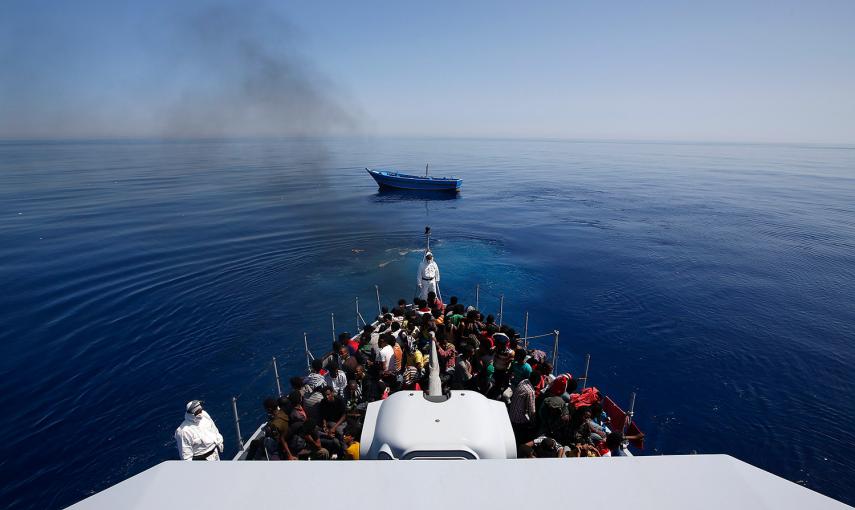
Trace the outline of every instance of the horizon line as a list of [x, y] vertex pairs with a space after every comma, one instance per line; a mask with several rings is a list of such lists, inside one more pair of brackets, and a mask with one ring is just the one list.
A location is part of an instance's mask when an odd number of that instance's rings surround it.
[[459, 141], [527, 141], [577, 143], [654, 144], [691, 145], [759, 145], [782, 146], [801, 146], [813, 148], [844, 149], [855, 149], [855, 141], [848, 142], [838, 141], [806, 141], [722, 140], [651, 138], [620, 138], [535, 136], [421, 135], [401, 134], [397, 135], [381, 134], [290, 134], [286, 135], [268, 135], [170, 136], [99, 136], [79, 137], [75, 136], [63, 137], [0, 137], [0, 144], [6, 145], [47, 143], [45, 144], [106, 143], [181, 143], [204, 142], [236, 142], [282, 140], [358, 139], [448, 140]]

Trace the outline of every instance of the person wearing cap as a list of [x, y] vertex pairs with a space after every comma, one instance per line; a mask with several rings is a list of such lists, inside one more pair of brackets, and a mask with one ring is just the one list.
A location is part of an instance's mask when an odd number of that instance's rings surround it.
[[213, 461], [220, 460], [219, 455], [223, 450], [223, 438], [209, 414], [202, 407], [203, 401], [193, 400], [186, 404], [184, 420], [175, 432], [175, 436], [180, 458], [187, 461], [194, 460], [206, 460]]
[[418, 288], [420, 292], [420, 296], [422, 300], [427, 300], [428, 293], [431, 292], [438, 296], [437, 287], [440, 280], [440, 272], [431, 252], [427, 251], [424, 258], [419, 267], [417, 277]]

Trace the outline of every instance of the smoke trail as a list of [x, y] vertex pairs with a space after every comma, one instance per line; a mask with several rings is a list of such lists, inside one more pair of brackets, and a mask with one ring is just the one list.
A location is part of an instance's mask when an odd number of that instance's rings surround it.
[[276, 136], [323, 135], [354, 131], [356, 127], [354, 109], [339, 90], [300, 54], [296, 29], [278, 13], [265, 5], [253, 3], [245, 6], [220, 5], [193, 11], [183, 16], [178, 26], [176, 43], [180, 56], [174, 65], [179, 71], [175, 84], [175, 102], [169, 106], [164, 133], [168, 136]]
[[186, 3], [128, 6], [94, 0], [76, 2], [73, 11], [23, 4], [0, 17], [0, 138], [220, 137], [325, 135], [357, 132], [355, 103], [302, 54], [302, 35], [276, 8], [252, 2], [239, 5]]

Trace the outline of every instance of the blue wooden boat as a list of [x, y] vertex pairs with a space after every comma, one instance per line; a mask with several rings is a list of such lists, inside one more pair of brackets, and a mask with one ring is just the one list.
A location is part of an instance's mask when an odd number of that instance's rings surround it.
[[451, 177], [441, 177], [421, 176], [406, 174], [385, 170], [374, 170], [366, 168], [366, 170], [374, 179], [381, 188], [391, 188], [426, 191], [459, 191], [463, 180]]

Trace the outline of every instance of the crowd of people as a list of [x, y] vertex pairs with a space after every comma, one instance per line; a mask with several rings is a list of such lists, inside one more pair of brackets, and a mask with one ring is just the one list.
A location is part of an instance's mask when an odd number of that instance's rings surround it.
[[572, 457], [625, 455], [624, 442], [638, 437], [625, 437], [618, 431], [610, 431], [607, 416], [601, 405], [602, 397], [595, 387], [579, 390], [577, 382], [570, 374], [555, 374], [543, 351], [526, 348], [516, 331], [506, 325], [498, 325], [491, 314], [486, 316], [472, 306], [466, 306], [453, 296], [445, 305], [432, 290], [410, 303], [402, 298], [392, 310], [384, 308], [374, 323], [365, 326], [359, 334], [341, 333], [328, 354], [313, 361], [308, 376], [290, 378], [290, 392], [280, 398], [269, 397], [262, 402], [269, 418], [262, 437], [254, 440], [248, 448], [247, 460], [266, 460], [327, 459], [358, 460], [361, 429], [368, 403], [386, 398], [395, 391], [427, 389], [430, 366], [431, 342], [435, 342], [443, 390], [472, 390], [506, 403], [520, 457]]

